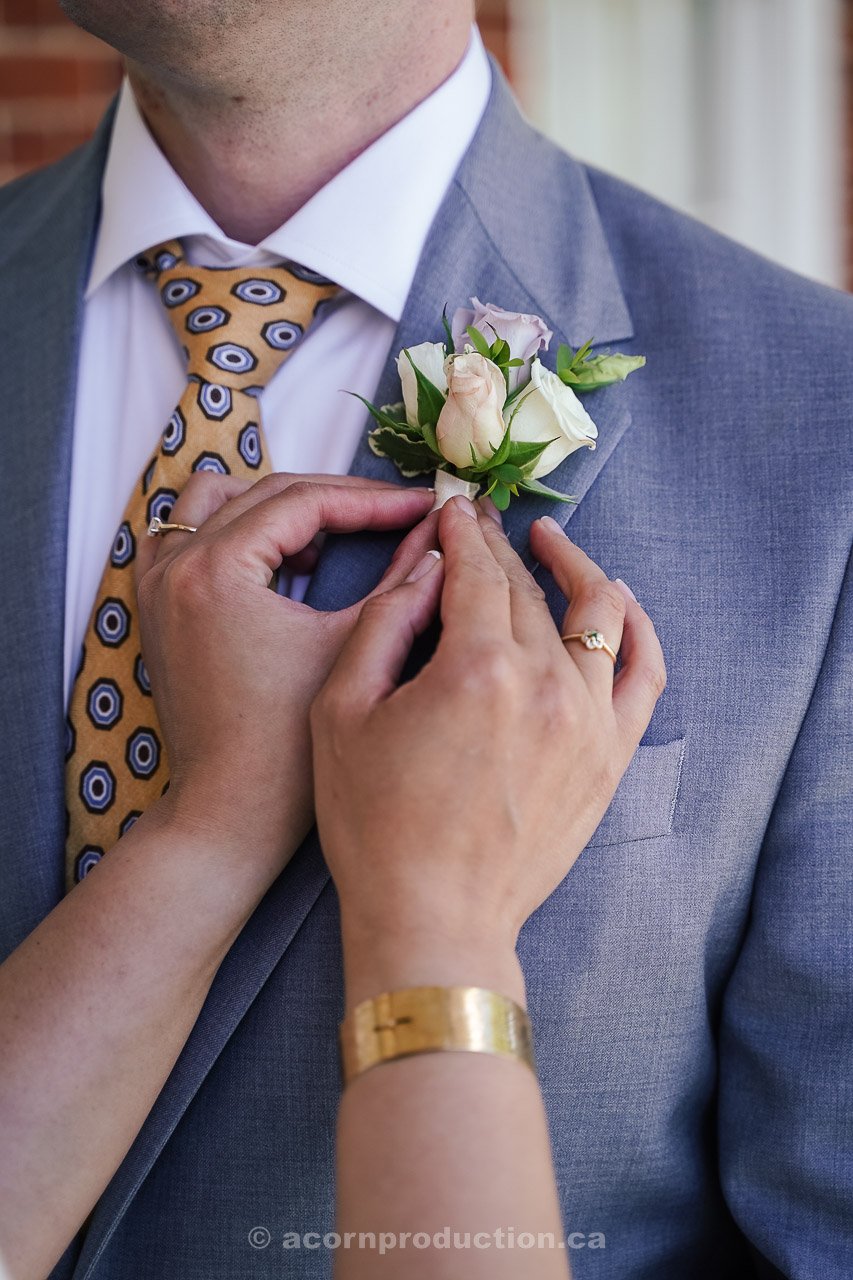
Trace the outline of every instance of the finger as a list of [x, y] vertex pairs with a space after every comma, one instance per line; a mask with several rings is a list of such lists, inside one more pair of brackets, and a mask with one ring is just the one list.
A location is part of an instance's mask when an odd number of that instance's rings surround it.
[[560, 647], [560, 640], [542, 590], [513, 548], [495, 517], [484, 510], [480, 516], [480, 525], [485, 539], [495, 559], [503, 570], [509, 582], [512, 629], [516, 640], [541, 652], [546, 647], [555, 653]]
[[443, 582], [441, 553], [432, 549], [422, 557], [402, 583], [365, 601], [352, 633], [343, 648], [321, 696], [320, 704], [334, 711], [341, 708], [366, 710], [392, 693], [396, 687], [415, 638], [426, 629], [437, 611]]
[[[619, 588], [592, 559], [570, 541], [559, 525], [548, 516], [534, 523], [531, 529], [531, 547], [539, 563], [549, 570], [569, 603], [560, 632], [561, 636], [578, 635], [586, 631], [599, 631], [615, 654], [619, 652], [626, 606], [625, 598]], [[580, 640], [564, 641], [566, 650], [593, 690], [610, 693], [613, 687], [614, 663], [603, 649], [588, 649]]]
[[395, 551], [391, 562], [377, 586], [367, 595], [366, 600], [397, 586], [404, 582], [411, 571], [423, 558], [429, 550], [438, 549], [438, 512], [432, 512], [406, 534]]
[[[180, 523], [199, 528], [233, 499], [252, 487], [251, 482], [227, 475], [207, 472], [196, 472], [191, 475], [173, 507], [168, 519], [170, 523]], [[137, 584], [153, 564], [177, 554], [194, 535], [176, 531], [150, 537], [145, 529], [138, 541], [138, 550], [135, 568]]]
[[442, 646], [464, 646], [472, 658], [478, 649], [504, 643], [512, 638], [509, 581], [489, 548], [473, 505], [466, 498], [453, 498], [439, 512], [439, 536], [445, 559], [445, 581], [441, 604]]
[[639, 604], [626, 593], [626, 611], [621, 649], [622, 666], [614, 681], [613, 698], [614, 712], [625, 734], [627, 750], [632, 754], [649, 724], [656, 704], [666, 684], [666, 665], [662, 649], [652, 621]]
[[[404, 486], [390, 482], [349, 475], [339, 476], [282, 472], [275, 472], [261, 478], [216, 513], [211, 526], [211, 532], [220, 529], [260, 503], [283, 492], [297, 484], [305, 483], [346, 488], [373, 489], [381, 492], [398, 491]], [[432, 491], [422, 487], [418, 492], [428, 493], [434, 498]]]
[[427, 514], [434, 497], [429, 491], [391, 486], [381, 488], [300, 481], [248, 509], [212, 535], [206, 529], [194, 538], [193, 547], [213, 547], [218, 557], [238, 563], [265, 585], [284, 561], [307, 548], [321, 531], [344, 533], [366, 530], [385, 531], [410, 526]]

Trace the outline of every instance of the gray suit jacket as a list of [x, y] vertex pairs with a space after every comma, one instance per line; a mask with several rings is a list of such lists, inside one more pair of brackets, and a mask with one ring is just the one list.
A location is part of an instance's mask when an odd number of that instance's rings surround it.
[[[849, 299], [792, 276], [607, 176], [587, 170], [533, 132], [498, 75], [489, 108], [432, 229], [393, 348], [441, 336], [439, 317], [475, 294], [509, 308], [542, 314], [559, 339], [646, 353], [648, 369], [587, 401], [600, 430], [599, 449], [571, 456], [553, 481], [582, 501], [559, 510], [528, 498], [512, 506], [507, 528], [525, 554], [530, 521], [546, 510], [569, 521], [570, 535], [612, 575], [625, 578], [655, 620], [668, 661], [669, 685], [607, 815], [572, 874], [526, 925], [521, 939], [540, 1068], [575, 1275], [613, 1280], [765, 1275], [828, 1280], [853, 1275], [853, 981], [851, 977], [853, 604], [849, 585], [853, 307]], [[189, 1042], [131, 1151], [54, 1276], [79, 1280], [228, 1280], [269, 1275], [327, 1276], [332, 1258], [326, 1249], [281, 1249], [284, 1233], [331, 1229], [333, 1128], [339, 1086], [335, 1035], [342, 1004], [336, 902], [316, 839], [311, 837], [271, 890], [225, 960]], [[61, 897], [64, 825], [62, 667], [64, 566], [73, 405], [82, 295], [97, 216], [108, 119], [90, 146], [0, 192], [0, 375], [2, 382], [0, 589], [0, 956], [9, 953]], [[333, 609], [354, 599], [381, 574], [394, 540], [371, 535], [330, 543], [310, 590], [315, 606]], [[353, 468], [363, 475], [396, 475], [362, 445]], [[396, 399], [391, 359], [375, 400]], [[251, 1248], [247, 1235], [258, 1225], [272, 1233], [268, 1249]], [[564, 604], [546, 581], [557, 614]]]

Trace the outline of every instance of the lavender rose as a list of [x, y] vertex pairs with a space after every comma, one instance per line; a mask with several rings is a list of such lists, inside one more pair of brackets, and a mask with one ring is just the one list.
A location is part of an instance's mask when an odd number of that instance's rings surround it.
[[474, 310], [461, 308], [456, 311], [452, 323], [452, 334], [457, 351], [463, 351], [466, 343], [470, 341], [466, 331], [469, 326], [474, 325], [490, 344], [498, 337], [506, 341], [510, 346], [512, 357], [523, 359], [524, 365], [509, 370], [510, 379], [509, 384], [510, 392], [529, 378], [531, 361], [540, 350], [547, 349], [553, 334], [539, 317], [505, 310], [493, 304], [483, 304], [475, 296], [472, 300]]

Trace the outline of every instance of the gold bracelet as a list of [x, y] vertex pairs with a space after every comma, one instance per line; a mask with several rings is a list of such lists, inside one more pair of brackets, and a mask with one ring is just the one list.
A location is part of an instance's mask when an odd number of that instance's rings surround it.
[[386, 993], [360, 1003], [339, 1026], [344, 1085], [375, 1065], [410, 1055], [444, 1051], [462, 1051], [492, 1054], [519, 1060], [535, 1071], [530, 1022], [524, 1009], [508, 997], [478, 987], [418, 987]]

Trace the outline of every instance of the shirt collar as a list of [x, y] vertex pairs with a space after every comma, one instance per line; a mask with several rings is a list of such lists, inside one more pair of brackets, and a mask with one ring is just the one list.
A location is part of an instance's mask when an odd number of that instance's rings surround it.
[[87, 299], [120, 267], [160, 241], [182, 237], [189, 257], [196, 263], [236, 265], [290, 259], [327, 276], [395, 321], [399, 321], [430, 226], [485, 111], [491, 87], [491, 68], [476, 26], [462, 62], [446, 81], [328, 182], [304, 206], [256, 247], [230, 240], [189, 191], [156, 144], [143, 119], [127, 80], [122, 86], [102, 183], [102, 211], [86, 295]]

